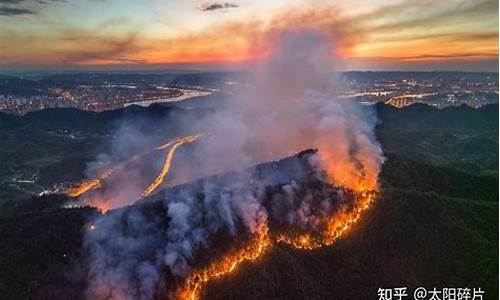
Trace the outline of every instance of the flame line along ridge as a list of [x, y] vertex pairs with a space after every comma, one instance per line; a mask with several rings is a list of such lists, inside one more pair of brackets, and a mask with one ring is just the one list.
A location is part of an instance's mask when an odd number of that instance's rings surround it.
[[282, 243], [297, 249], [310, 250], [332, 245], [336, 240], [346, 234], [349, 229], [356, 223], [359, 221], [364, 211], [368, 210], [373, 204], [376, 198], [377, 193], [374, 191], [363, 190], [358, 196], [354, 202], [354, 206], [352, 209], [335, 214], [327, 220], [326, 230], [320, 233], [319, 237], [310, 233], [303, 234], [296, 236], [292, 236], [285, 234], [278, 234], [275, 239], [277, 243]]
[[266, 253], [272, 245], [272, 242], [269, 236], [266, 228], [255, 236], [249, 244], [248, 244], [242, 249], [229, 254], [224, 255], [220, 260], [213, 262], [207, 267], [199, 271], [194, 272], [188, 275], [182, 288], [177, 293], [176, 298], [180, 299], [193, 300], [200, 299], [201, 292], [204, 286], [209, 282], [215, 279], [222, 277], [231, 273], [237, 268], [237, 266], [246, 261], [254, 261], [258, 259]]
[[327, 229], [322, 233], [320, 238], [315, 237], [311, 234], [305, 234], [294, 237], [280, 234], [270, 239], [268, 232], [268, 228], [257, 234], [255, 238], [246, 246], [241, 250], [226, 255], [221, 259], [212, 263], [207, 267], [199, 271], [194, 272], [188, 275], [182, 288], [176, 294], [176, 299], [196, 300], [200, 299], [203, 287], [208, 283], [213, 280], [229, 274], [235, 270], [237, 266], [246, 261], [254, 261], [261, 257], [272, 247], [273, 243], [281, 243], [296, 249], [305, 250], [312, 250], [331, 245], [339, 238], [345, 235], [352, 226], [359, 221], [364, 211], [368, 210], [376, 200], [377, 192], [365, 190], [360, 192], [354, 203], [354, 206], [349, 211], [340, 213], [330, 217], [327, 221]]

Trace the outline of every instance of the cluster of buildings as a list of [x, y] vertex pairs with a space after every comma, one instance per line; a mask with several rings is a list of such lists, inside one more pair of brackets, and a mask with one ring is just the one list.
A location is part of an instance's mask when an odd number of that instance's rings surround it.
[[[383, 102], [398, 107], [402, 107], [417, 103], [424, 103], [440, 108], [465, 104], [475, 108], [486, 104], [498, 102], [498, 74], [488, 73], [436, 72], [347, 72], [345, 76], [349, 85], [346, 91], [339, 92], [338, 96], [344, 98], [368, 104]], [[0, 90], [0, 111], [21, 115], [42, 109], [71, 107], [89, 111], [100, 111], [117, 109], [133, 104], [145, 105], [155, 102], [165, 102], [170, 100], [188, 98], [182, 96], [187, 90], [178, 87], [174, 84], [161, 84], [161, 79], [146, 77], [136, 74], [132, 76], [125, 74], [121, 77], [114, 76], [112, 81], [105, 81], [73, 75], [72, 79], [76, 84], [67, 84], [63, 79], [37, 89], [35, 93], [28, 96], [4, 93]], [[213, 87], [203, 83], [218, 82], [212, 78], [213, 74], [208, 74], [206, 79], [202, 73], [190, 81], [190, 89], [210, 91]]]
[[411, 76], [412, 73], [405, 73], [399, 78], [393, 74], [390, 78], [379, 77], [361, 80], [351, 79], [351, 89], [355, 92], [350, 96], [361, 102], [368, 103], [384, 102], [397, 107], [402, 107], [417, 103], [423, 103], [440, 108], [451, 106], [457, 106], [465, 104], [474, 107], [479, 107], [491, 103], [498, 103], [498, 74], [483, 74], [447, 73], [429, 74], [425, 77], [420, 73], [415, 73], [415, 78], [406, 78], [402, 76]]
[[50, 88], [45, 92], [32, 96], [2, 95], [0, 90], [0, 111], [21, 115], [31, 112], [49, 108], [66, 108], [70, 107], [88, 111], [94, 111], [98, 112], [107, 110], [111, 110], [124, 107], [128, 103], [146, 101], [152, 101], [182, 96], [182, 91], [178, 89], [162, 88], [158, 88], [151, 86], [146, 88], [129, 85], [79, 85], [71, 88], [64, 88], [58, 87]]

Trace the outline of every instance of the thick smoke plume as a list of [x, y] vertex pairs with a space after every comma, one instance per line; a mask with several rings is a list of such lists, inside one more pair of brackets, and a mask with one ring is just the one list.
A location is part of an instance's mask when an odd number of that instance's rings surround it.
[[283, 164], [284, 168], [265, 172], [272, 175], [261, 176], [254, 172], [231, 173], [218, 179], [207, 180], [167, 193], [161, 208], [163, 215], [130, 208], [113, 211], [95, 220], [86, 237], [85, 245], [90, 254], [89, 299], [152, 299], [159, 288], [165, 288], [165, 278], [178, 281], [197, 273], [196, 266], [192, 264], [202, 248], [205, 253], [213, 253], [218, 246], [212, 244], [212, 238], [223, 233], [241, 241], [240, 234], [247, 237], [257, 236], [269, 239], [272, 232], [286, 226], [301, 231], [321, 231], [331, 225], [325, 220], [334, 214], [346, 211], [353, 198], [351, 193], [377, 189], [379, 168], [383, 160], [381, 149], [374, 136], [374, 128], [377, 119], [372, 109], [349, 101], [337, 99], [336, 92], [341, 84], [335, 73], [337, 58], [331, 36], [325, 37], [322, 33], [304, 29], [281, 34], [272, 50], [273, 55], [252, 73], [248, 89], [235, 97], [227, 107], [200, 120], [191, 120], [191, 129], [206, 138], [194, 155], [199, 158], [196, 170], [192, 170], [192, 176], [241, 169], [255, 163], [285, 157], [309, 148], [318, 148], [318, 152], [303, 158], [306, 162], [294, 162]]
[[207, 163], [217, 169], [240, 169], [242, 163], [247, 164], [286, 156], [311, 147], [320, 149], [318, 163], [328, 174], [332, 182], [358, 190], [363, 189], [375, 189], [382, 157], [381, 149], [374, 136], [374, 127], [377, 120], [373, 110], [369, 107], [363, 107], [351, 101], [336, 99], [336, 93], [342, 83], [337, 77], [335, 62], [340, 61], [335, 53], [331, 36], [324, 36], [321, 32], [306, 30], [285, 32], [279, 37], [270, 59], [258, 67], [252, 74], [248, 91], [223, 112], [202, 122], [199, 127], [200, 131], [208, 129], [207, 135], [216, 136], [206, 148]]
[[[209, 237], [222, 230], [226, 230], [231, 234], [235, 234], [238, 224], [242, 224], [250, 234], [260, 230], [259, 226], [267, 223], [267, 214], [250, 188], [242, 186], [242, 177], [224, 186], [210, 182], [203, 182], [199, 191], [181, 190], [177, 193], [171, 193], [165, 202], [164, 207], [149, 214], [147, 210], [132, 208], [113, 211], [95, 221], [86, 237], [86, 247], [91, 251], [90, 276], [88, 299], [152, 299], [162, 277], [161, 271], [168, 268], [165, 272], [180, 278], [185, 276], [192, 270], [188, 263], [199, 248], [209, 248]], [[203, 199], [197, 197], [202, 191]]]

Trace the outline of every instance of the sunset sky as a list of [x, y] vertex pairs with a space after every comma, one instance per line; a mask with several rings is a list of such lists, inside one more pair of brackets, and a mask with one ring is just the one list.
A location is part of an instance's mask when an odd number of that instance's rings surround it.
[[271, 51], [272, 41], [280, 32], [310, 27], [326, 34], [334, 43], [340, 57], [342, 68], [348, 70], [443, 70], [498, 71], [498, 0], [413, 0], [391, 1], [349, 0], [229, 0], [225, 1], [161, 0], [128, 1], [121, 0], [0, 0], [0, 69], [47, 68], [99, 68], [122, 69], [187, 68], [239, 68], [263, 58]]

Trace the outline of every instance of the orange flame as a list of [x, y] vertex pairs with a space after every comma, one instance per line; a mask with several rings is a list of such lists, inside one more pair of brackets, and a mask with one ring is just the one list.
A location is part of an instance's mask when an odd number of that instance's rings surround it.
[[93, 196], [93, 197], [87, 200], [86, 201], [86, 205], [97, 208], [99, 210], [103, 213], [105, 213], [112, 208], [109, 202], [99, 196]]
[[210, 281], [224, 276], [231, 273], [242, 263], [246, 261], [254, 261], [260, 258], [271, 246], [271, 241], [268, 235], [267, 228], [257, 234], [249, 244], [242, 249], [224, 256], [223, 258], [218, 261], [214, 262], [204, 269], [195, 272], [189, 275], [186, 280], [183, 288], [178, 292], [177, 297], [180, 299], [194, 300], [199, 299], [202, 288]]
[[[78, 197], [92, 190], [97, 189], [101, 187], [102, 181], [113, 175], [116, 171], [121, 169], [129, 163], [142, 157], [154, 151], [166, 149], [175, 143], [175, 144], [188, 139], [195, 137], [196, 136], [196, 140], [200, 137], [197, 135], [192, 135], [193, 136], [180, 137], [166, 143], [157, 147], [153, 150], [149, 151], [136, 155], [130, 159], [123, 162], [119, 164], [115, 167], [109, 169], [105, 171], [98, 177], [87, 181], [83, 181], [76, 186], [66, 189], [64, 193], [72, 197]], [[170, 161], [172, 158], [170, 156]]]
[[100, 187], [101, 186], [101, 182], [100, 177], [99, 179], [95, 179], [87, 181], [81, 182], [78, 186], [70, 188], [65, 191], [65, 194], [72, 197], [77, 197], [89, 191]]
[[[358, 222], [364, 212], [374, 203], [376, 196], [376, 181], [372, 181], [362, 174], [348, 167], [350, 176], [343, 175], [339, 180], [342, 185], [354, 190], [358, 193], [356, 198], [351, 206], [329, 217], [323, 221], [323, 230], [316, 232], [309, 232], [301, 234], [280, 233], [271, 237], [268, 232], [267, 224], [262, 224], [249, 242], [243, 248], [229, 252], [200, 270], [194, 271], [185, 278], [184, 282], [174, 296], [179, 299], [196, 300], [200, 298], [202, 290], [209, 282], [232, 273], [244, 262], [256, 261], [261, 257], [272, 247], [273, 243], [281, 243], [297, 249], [310, 250], [331, 245], [338, 239], [346, 234], [353, 225]], [[200, 135], [191, 135], [178, 138], [154, 149], [157, 150], [167, 150], [166, 158], [160, 173], [154, 181], [144, 191], [142, 196], [148, 196], [161, 185], [168, 174], [175, 152], [181, 145], [199, 140]], [[102, 179], [109, 177], [115, 170], [111, 168], [99, 178], [82, 183], [79, 191], [69, 189], [66, 193], [72, 192], [73, 195], [80, 195], [92, 189], [99, 188]], [[332, 182], [336, 178], [331, 174], [339, 174], [331, 169], [329, 165], [324, 163], [332, 160], [323, 158], [323, 164]], [[366, 189], [367, 186], [374, 189]]]
[[267, 227], [259, 232], [250, 244], [238, 251], [228, 254], [221, 259], [213, 263], [206, 268], [195, 272], [189, 275], [186, 279], [182, 289], [177, 293], [176, 298], [181, 299], [195, 300], [199, 299], [202, 289], [208, 282], [234, 272], [237, 267], [242, 263], [246, 261], [255, 261], [266, 253], [271, 247], [273, 242], [286, 244], [297, 249], [310, 250], [331, 245], [339, 238], [346, 234], [351, 227], [361, 218], [362, 214], [365, 210], [369, 209], [375, 200], [376, 192], [365, 190], [360, 192], [355, 201], [352, 208], [337, 214], [326, 220], [326, 228], [319, 236], [309, 233], [304, 234], [297, 236], [292, 236], [284, 234], [280, 234], [272, 239], [269, 237]]
[[[160, 173], [156, 179], [145, 189], [141, 196], [145, 197], [150, 195], [157, 187], [161, 185], [169, 171], [170, 170], [171, 162], [175, 153], [176, 149], [182, 145], [188, 143], [190, 143], [199, 139], [199, 135], [185, 136], [187, 137], [178, 138], [173, 146], [168, 150], [166, 158], [162, 169]], [[164, 145], [156, 149], [164, 149], [168, 147]]]
[[81, 182], [78, 186], [71, 188], [67, 189], [65, 192], [68, 196], [75, 197], [77, 197], [91, 190], [96, 189], [101, 187], [101, 184], [103, 180], [111, 176], [115, 171], [115, 169], [109, 169], [102, 173], [97, 179], [93, 179], [88, 181]]
[[276, 237], [276, 242], [283, 243], [298, 249], [310, 250], [326, 246], [332, 245], [337, 239], [346, 234], [353, 225], [358, 222], [365, 210], [369, 209], [374, 202], [376, 196], [375, 192], [365, 190], [359, 194], [352, 209], [341, 212], [329, 218], [326, 223], [325, 229], [319, 236], [309, 233], [293, 236], [281, 234]]

